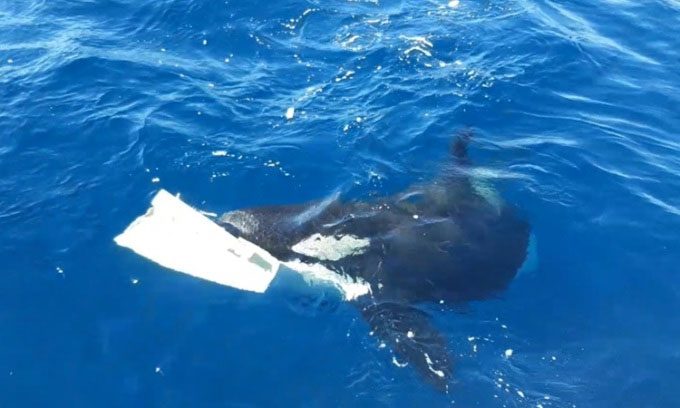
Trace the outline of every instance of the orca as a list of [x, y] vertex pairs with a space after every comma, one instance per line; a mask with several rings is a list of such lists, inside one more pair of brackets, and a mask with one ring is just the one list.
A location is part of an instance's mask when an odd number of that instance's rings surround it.
[[509, 285], [527, 258], [531, 232], [530, 224], [517, 210], [472, 177], [468, 149], [472, 135], [472, 131], [464, 130], [457, 134], [451, 146], [450, 156], [439, 175], [427, 183], [418, 183], [397, 194], [368, 200], [344, 200], [336, 195], [323, 200], [298, 204], [255, 207], [227, 212], [217, 222], [231, 233], [253, 242], [281, 260], [323, 265], [334, 272], [367, 282], [372, 293], [352, 301], [360, 310], [375, 336], [394, 352], [394, 364], [411, 366], [438, 389], [447, 392], [453, 369], [453, 362], [444, 337], [434, 326], [423, 306], [430, 304], [458, 305], [495, 296]]

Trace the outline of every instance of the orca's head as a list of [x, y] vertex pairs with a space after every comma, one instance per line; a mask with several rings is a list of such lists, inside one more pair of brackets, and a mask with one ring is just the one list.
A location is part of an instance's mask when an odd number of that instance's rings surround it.
[[506, 287], [516, 275], [527, 259], [531, 235], [529, 224], [509, 207], [504, 206], [499, 212], [494, 211], [475, 213], [467, 213], [460, 217], [421, 217], [417, 220], [406, 223], [392, 230], [383, 238], [386, 250], [384, 268], [390, 269], [385, 278], [401, 293], [411, 293], [415, 300], [432, 300], [449, 299], [459, 301], [477, 300], [491, 296]]

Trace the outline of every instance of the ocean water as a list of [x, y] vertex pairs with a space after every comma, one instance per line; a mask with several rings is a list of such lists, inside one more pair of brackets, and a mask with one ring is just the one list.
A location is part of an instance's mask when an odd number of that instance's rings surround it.
[[[473, 0], [286, 0], [269, 2], [238, 0], [0, 0], [0, 366], [0, 407], [234, 407], [421, 406], [506, 407], [680, 407], [680, 4], [675, 0], [627, 1]], [[344, 303], [323, 307], [295, 298], [260, 296], [225, 288], [166, 271], [113, 244], [112, 238], [145, 209], [158, 188], [165, 188], [202, 210], [218, 213], [254, 205], [293, 203], [326, 197], [339, 191], [351, 199], [389, 194], [436, 174], [455, 132], [468, 126], [476, 133], [469, 150], [477, 174], [529, 218], [537, 242], [535, 259], [498, 298], [466, 304], [451, 312], [432, 311], [435, 323], [446, 336], [455, 359], [455, 378], [447, 395], [430, 388], [413, 370], [396, 367], [353, 307]]]

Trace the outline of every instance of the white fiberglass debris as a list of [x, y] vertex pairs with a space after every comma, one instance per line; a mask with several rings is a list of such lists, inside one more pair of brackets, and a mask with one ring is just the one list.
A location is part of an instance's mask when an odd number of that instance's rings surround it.
[[227, 156], [228, 152], [224, 150], [215, 150], [217, 151], [212, 151], [212, 156], [219, 157]]
[[[244, 290], [262, 293], [267, 290], [278, 273], [282, 263], [265, 250], [250, 242], [234, 236], [202, 214], [166, 191], [161, 189], [153, 199], [151, 207], [146, 213], [132, 222], [123, 233], [113, 239], [118, 245], [131, 249], [138, 254], [164, 267], [226, 286]], [[302, 278], [310, 288], [332, 288], [340, 293], [344, 300], [352, 300], [371, 293], [370, 285], [361, 279], [356, 279], [330, 270], [321, 264], [292, 261], [284, 264]], [[349, 241], [341, 239], [335, 243], [346, 244], [346, 250], [359, 251], [364, 245], [363, 240], [347, 237]], [[136, 285], [136, 278], [131, 282]]]
[[409, 330], [407, 333], [407, 337], [410, 338], [414, 338], [415, 335], [413, 331]]
[[504, 355], [507, 359], [508, 358], [512, 357], [514, 351], [511, 349], [506, 349], [508, 350], [505, 350]]
[[290, 120], [294, 118], [295, 113], [295, 109], [294, 107], [290, 107], [286, 110], [285, 114], [285, 118], [288, 120]]
[[525, 398], [525, 393], [524, 395], [523, 391], [519, 390], [517, 390], [517, 394], [522, 398]]
[[276, 275], [279, 265], [279, 261], [262, 249], [247, 241], [233, 236], [216, 224], [165, 190], [160, 190], [154, 198], [150, 209], [130, 224], [125, 231], [113, 240], [119, 245], [131, 249], [135, 252], [165, 267], [196, 277], [239, 289], [263, 293]]
[[160, 178], [156, 177], [155, 177], [151, 179], [152, 183], [158, 183], [160, 182]]

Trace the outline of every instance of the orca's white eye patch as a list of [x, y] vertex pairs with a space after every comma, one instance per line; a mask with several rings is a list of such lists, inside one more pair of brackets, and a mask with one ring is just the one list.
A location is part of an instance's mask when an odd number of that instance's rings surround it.
[[220, 217], [219, 221], [223, 223], [229, 224], [236, 228], [239, 232], [243, 234], [250, 235], [255, 233], [259, 227], [259, 222], [256, 217], [246, 211], [236, 210], [224, 214]]
[[336, 261], [348, 256], [362, 254], [370, 244], [369, 238], [362, 238], [352, 235], [344, 235], [339, 237], [333, 236], [326, 236], [316, 233], [295, 244], [291, 248], [294, 252], [321, 260]]

